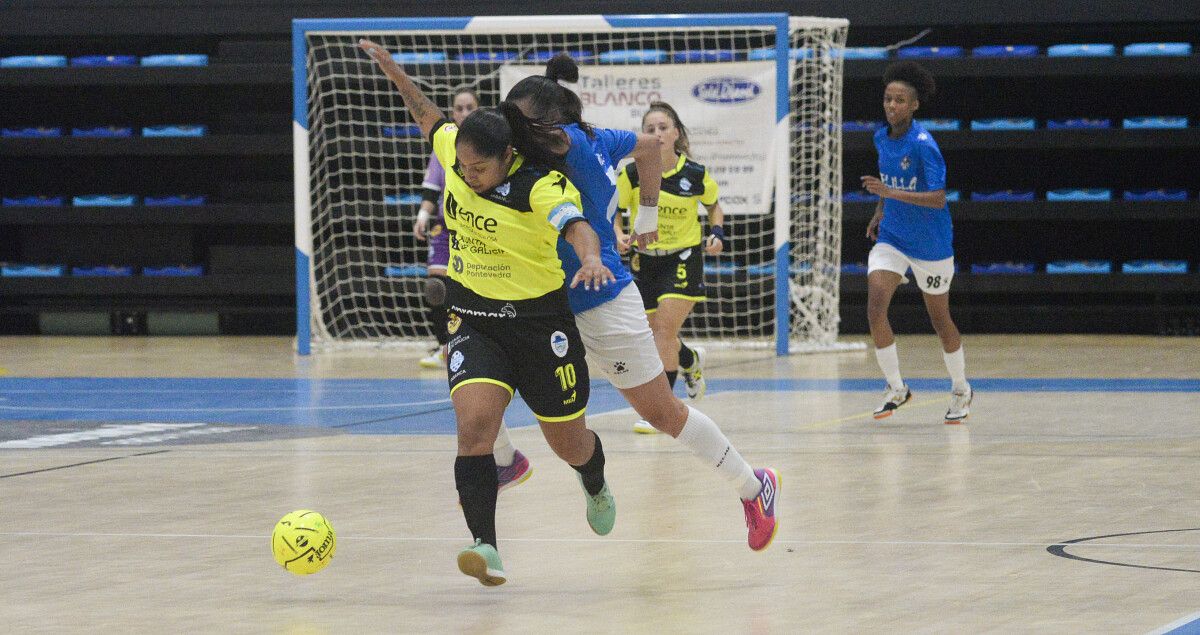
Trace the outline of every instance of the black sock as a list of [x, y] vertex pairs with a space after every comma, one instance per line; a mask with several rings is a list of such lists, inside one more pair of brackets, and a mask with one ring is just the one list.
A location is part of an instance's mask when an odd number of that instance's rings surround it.
[[496, 508], [498, 480], [494, 454], [479, 456], [457, 456], [455, 463], [455, 476], [456, 486], [466, 522], [473, 538], [496, 547], [495, 512]]
[[675, 385], [678, 373], [677, 369], [672, 371], [666, 371], [666, 375], [670, 386], [673, 389]]
[[593, 496], [598, 495], [604, 486], [604, 475], [603, 471], [605, 459], [600, 438], [593, 432], [595, 439], [595, 447], [591, 458], [584, 464], [580, 466], [571, 466], [581, 474], [584, 487], [589, 494]]
[[688, 347], [680, 339], [680, 347], [678, 355], [679, 369], [690, 369], [695, 363], [694, 351]]
[[445, 345], [449, 339], [448, 330], [448, 319], [447, 310], [443, 304], [438, 306], [431, 306], [427, 308], [427, 318], [429, 322], [431, 330], [436, 338], [439, 345]]

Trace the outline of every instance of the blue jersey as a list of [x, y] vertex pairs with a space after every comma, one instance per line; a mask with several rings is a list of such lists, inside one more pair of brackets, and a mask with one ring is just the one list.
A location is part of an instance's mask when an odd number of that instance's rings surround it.
[[[566, 157], [567, 176], [581, 194], [584, 216], [599, 238], [602, 262], [614, 273], [616, 281], [598, 290], [585, 290], [582, 285], [567, 291], [573, 313], [580, 313], [614, 299], [632, 280], [632, 276], [623, 263], [617, 250], [613, 220], [616, 208], [617, 163], [634, 149], [637, 138], [633, 132], [594, 127], [594, 136], [590, 137], [575, 124], [560, 126], [570, 140], [570, 149]], [[558, 244], [558, 252], [568, 285], [582, 266], [572, 246], [560, 237]]]
[[[907, 132], [901, 139], [890, 139], [887, 126], [875, 132], [874, 142], [877, 149], [880, 177], [886, 187], [913, 192], [927, 192], [945, 189], [946, 166], [939, 148], [930, 133], [914, 120]], [[892, 199], [884, 199], [884, 215], [879, 230], [879, 242], [891, 245], [909, 257], [920, 260], [942, 260], [953, 256], [953, 231], [948, 205], [938, 209], [920, 206]]]

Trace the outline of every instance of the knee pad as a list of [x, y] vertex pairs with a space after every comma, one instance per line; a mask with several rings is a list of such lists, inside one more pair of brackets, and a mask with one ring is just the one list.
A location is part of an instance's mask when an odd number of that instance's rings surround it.
[[423, 291], [426, 302], [432, 307], [439, 307], [444, 305], [446, 301], [446, 295], [447, 293], [445, 283], [437, 275], [426, 278]]

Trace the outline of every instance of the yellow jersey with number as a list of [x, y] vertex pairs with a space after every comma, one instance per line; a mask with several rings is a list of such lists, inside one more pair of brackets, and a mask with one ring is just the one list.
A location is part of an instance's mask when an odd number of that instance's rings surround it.
[[[712, 206], [718, 199], [718, 187], [704, 166], [690, 160], [684, 155], [680, 155], [676, 165], [664, 172], [658, 203], [658, 222], [659, 240], [648, 245], [648, 249], [678, 250], [696, 246], [702, 242], [702, 231], [698, 214], [698, 205]], [[617, 184], [618, 207], [631, 213], [630, 227], [636, 219], [640, 192], [636, 167], [631, 162], [619, 175]]]
[[458, 127], [443, 120], [430, 132], [435, 155], [447, 169], [443, 208], [450, 245], [449, 276], [468, 290], [484, 298], [496, 300], [526, 300], [540, 297], [563, 287], [565, 276], [556, 249], [559, 235], [571, 223], [584, 220], [579, 192], [562, 173], [543, 166], [528, 164], [517, 154], [505, 182], [482, 194], [474, 192], [463, 179], [455, 148]]

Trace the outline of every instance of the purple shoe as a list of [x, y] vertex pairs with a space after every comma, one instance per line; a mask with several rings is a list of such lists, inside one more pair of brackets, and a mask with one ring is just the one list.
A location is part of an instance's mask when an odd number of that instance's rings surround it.
[[525, 482], [531, 476], [532, 472], [529, 461], [518, 449], [514, 453], [513, 463], [508, 466], [501, 466], [497, 465], [498, 487], [498, 493]]

